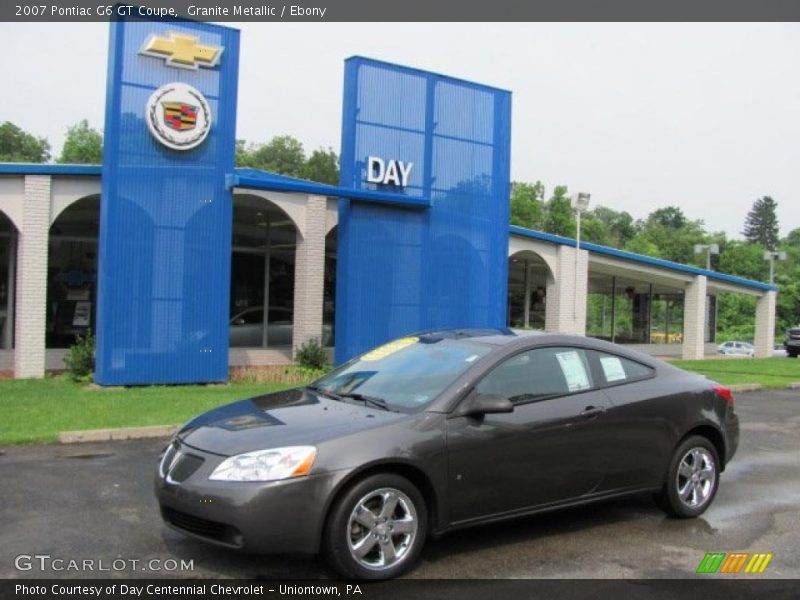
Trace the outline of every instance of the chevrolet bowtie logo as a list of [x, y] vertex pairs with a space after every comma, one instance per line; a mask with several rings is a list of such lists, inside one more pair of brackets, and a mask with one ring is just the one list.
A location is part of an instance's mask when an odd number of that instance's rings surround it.
[[154, 34], [149, 37], [141, 49], [139, 54], [165, 59], [167, 65], [180, 68], [196, 70], [200, 67], [213, 68], [218, 64], [224, 48], [220, 46], [204, 45], [198, 43], [198, 37], [170, 32], [168, 37], [162, 37]]

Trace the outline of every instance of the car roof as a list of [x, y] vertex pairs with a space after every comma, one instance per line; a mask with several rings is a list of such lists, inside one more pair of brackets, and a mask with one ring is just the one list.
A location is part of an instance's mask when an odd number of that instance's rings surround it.
[[461, 329], [447, 329], [424, 331], [412, 335], [419, 337], [424, 337], [450, 339], [467, 339], [471, 341], [496, 347], [499, 351], [500, 347], [517, 347], [521, 348], [550, 345], [577, 345], [628, 357], [643, 363], [653, 366], [666, 364], [645, 353], [600, 339], [580, 335], [568, 334], [543, 330], [525, 330], [506, 328], [488, 329], [465, 328]]

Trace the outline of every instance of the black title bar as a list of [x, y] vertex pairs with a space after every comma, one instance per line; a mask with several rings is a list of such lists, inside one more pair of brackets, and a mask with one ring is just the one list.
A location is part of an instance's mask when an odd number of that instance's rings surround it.
[[168, 18], [188, 18], [201, 21], [228, 22], [431, 22], [485, 22], [532, 21], [560, 22], [581, 21], [607, 22], [666, 21], [700, 22], [707, 21], [800, 21], [800, 2], [795, 0], [490, 0], [298, 0], [292, 3], [270, 3], [257, 0], [239, 2], [227, 0], [149, 0], [135, 4], [105, 3], [101, 0], [6, 0], [0, 4], [0, 22], [100, 22], [119, 17]]

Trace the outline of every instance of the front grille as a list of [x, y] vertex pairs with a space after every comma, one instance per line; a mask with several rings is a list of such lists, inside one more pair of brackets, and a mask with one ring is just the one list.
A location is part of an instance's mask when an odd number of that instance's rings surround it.
[[183, 482], [199, 468], [203, 464], [204, 459], [193, 454], [179, 453], [171, 467], [168, 474], [170, 481], [177, 483]]
[[160, 463], [159, 470], [162, 477], [167, 479], [170, 483], [179, 483], [184, 481], [196, 471], [203, 464], [204, 460], [202, 457], [192, 454], [187, 453], [181, 449], [179, 441], [175, 440], [166, 449]]
[[241, 547], [243, 543], [243, 537], [239, 530], [232, 526], [194, 516], [162, 505], [161, 510], [164, 520], [177, 528], [199, 536], [234, 546]]

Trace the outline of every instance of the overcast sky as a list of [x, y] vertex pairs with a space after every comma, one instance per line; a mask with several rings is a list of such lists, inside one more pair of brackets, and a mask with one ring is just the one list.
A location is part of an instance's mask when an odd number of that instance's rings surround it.
[[[339, 150], [343, 60], [356, 53], [506, 88], [513, 92], [512, 177], [516, 180], [543, 180], [549, 193], [554, 185], [567, 183], [572, 191], [590, 191], [593, 205], [601, 204], [642, 217], [654, 209], [670, 204], [680, 206], [689, 217], [703, 219], [708, 227], [739, 238], [745, 215], [755, 198], [767, 194], [778, 200], [782, 236], [800, 223], [800, 24], [321, 24], [241, 23], [242, 41], [237, 137], [261, 142], [286, 132], [300, 139], [308, 151], [323, 145]], [[57, 156], [67, 126], [85, 117], [97, 129], [103, 126], [108, 24], [13, 24], [0, 23], [1, 77], [0, 121], [9, 120], [38, 135], [48, 137]]]

